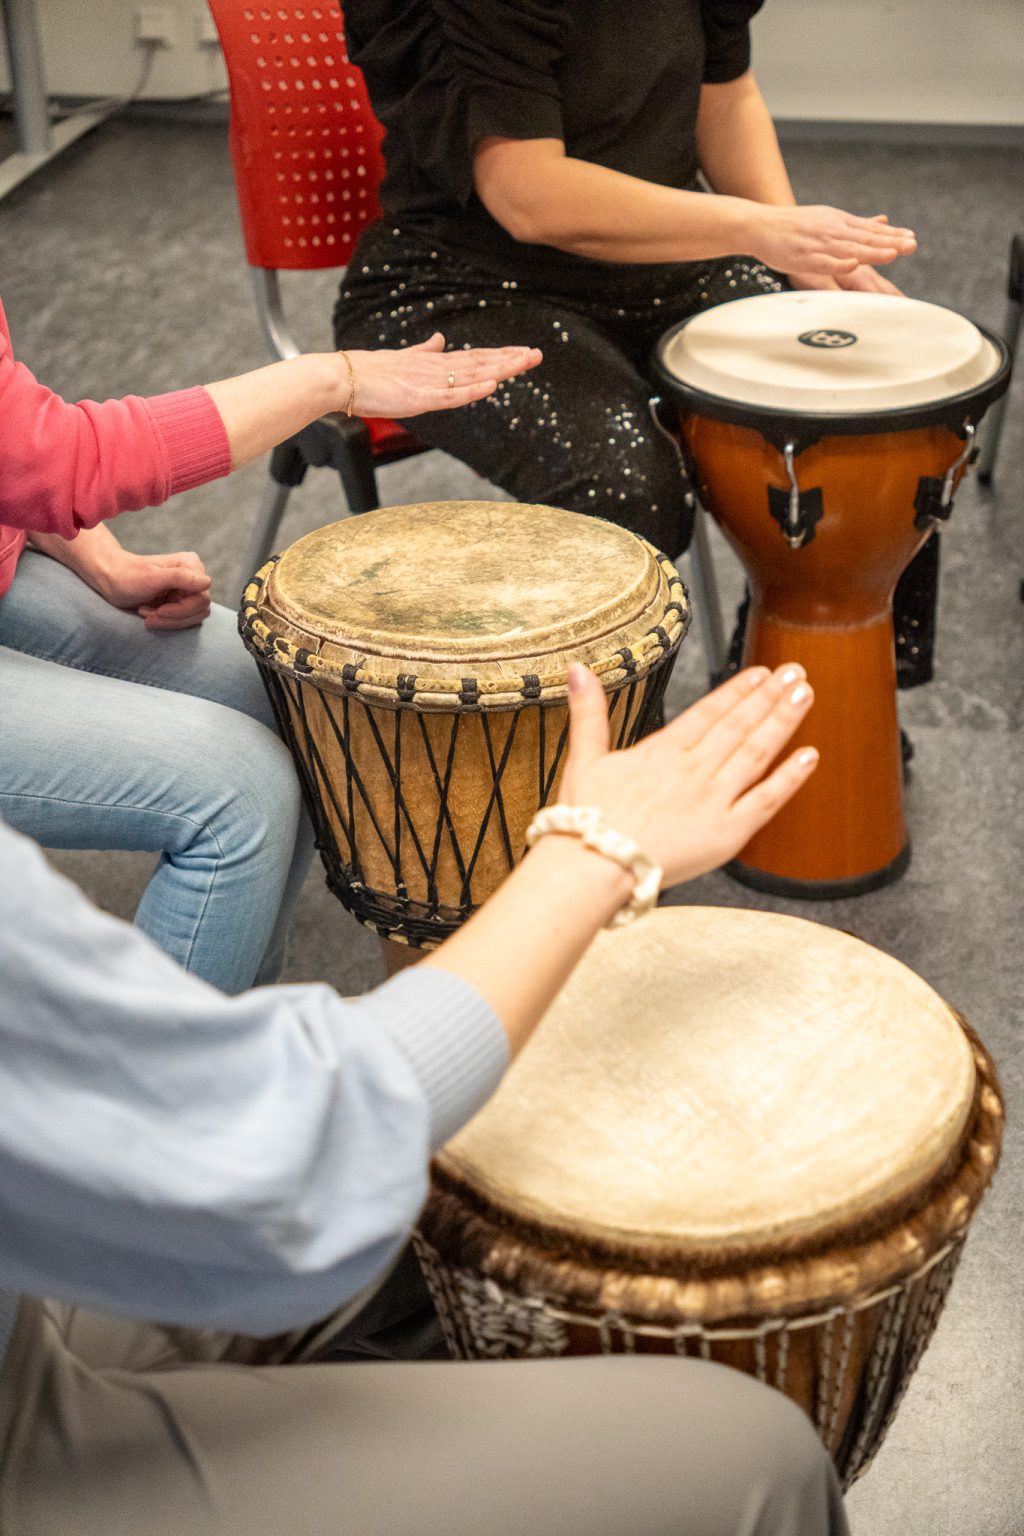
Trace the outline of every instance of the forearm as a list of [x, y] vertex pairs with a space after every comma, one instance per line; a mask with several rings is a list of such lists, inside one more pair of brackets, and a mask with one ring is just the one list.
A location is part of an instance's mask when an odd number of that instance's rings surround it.
[[696, 130], [699, 157], [703, 173], [715, 193], [776, 206], [795, 206], [795, 199], [771, 117], [753, 74], [749, 72], [727, 84], [703, 86]]
[[529, 146], [508, 141], [485, 141], [477, 154], [477, 191], [494, 218], [524, 243], [543, 243], [587, 258], [626, 263], [686, 261], [724, 256], [748, 249], [750, 204], [736, 197], [717, 197], [666, 187], [565, 155], [558, 141], [533, 141]]
[[865, 218], [826, 206], [799, 207], [795, 205], [771, 126], [758, 96], [736, 94], [729, 108], [747, 150], [725, 149], [724, 160], [708, 167], [711, 175], [727, 181], [731, 175], [750, 195], [738, 196], [722, 191], [713, 196], [661, 186], [565, 156], [562, 140], [486, 139], [477, 148], [474, 163], [475, 189], [492, 216], [519, 241], [551, 245], [582, 256], [614, 262], [676, 262], [747, 254], [783, 271], [800, 271], [830, 278], [850, 273], [861, 263], [884, 264], [916, 248], [912, 230], [889, 226], [881, 216]]
[[608, 857], [586, 850], [577, 838], [551, 834], [543, 838], [473, 918], [420, 964], [444, 969], [466, 981], [487, 1000], [505, 1028], [513, 1056], [523, 1046], [599, 930], [630, 897], [632, 878]]
[[324, 414], [343, 410], [349, 394], [348, 371], [341, 353], [309, 353], [205, 386], [218, 410], [226, 430], [231, 454], [231, 466], [233, 470], [259, 457]]
[[123, 558], [124, 550], [110, 529], [103, 523], [93, 528], [82, 530], [75, 539], [69, 540], [55, 534], [29, 533], [27, 542], [30, 546], [49, 556], [70, 569], [95, 590], [101, 591], [119, 558]]

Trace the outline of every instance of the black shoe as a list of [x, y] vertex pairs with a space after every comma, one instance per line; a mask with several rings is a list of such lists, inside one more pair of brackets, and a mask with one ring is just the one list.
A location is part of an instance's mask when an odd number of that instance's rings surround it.
[[902, 765], [904, 782], [908, 782], [910, 777], [910, 766], [915, 754], [915, 748], [906, 732], [901, 727], [899, 733]]

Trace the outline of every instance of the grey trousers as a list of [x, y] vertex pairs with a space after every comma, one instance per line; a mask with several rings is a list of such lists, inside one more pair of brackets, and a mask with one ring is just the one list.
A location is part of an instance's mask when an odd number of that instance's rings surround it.
[[[0, 1382], [0, 1530], [7, 1536], [435, 1536], [845, 1536], [847, 1528], [832, 1466], [803, 1414], [779, 1394], [731, 1370], [695, 1360], [649, 1357], [465, 1363], [442, 1360], [371, 1361], [401, 1337], [411, 1352], [429, 1353], [435, 1334], [413, 1311], [389, 1321], [387, 1301], [409, 1281], [402, 1265], [391, 1287], [341, 1333], [324, 1328], [271, 1341], [140, 1325], [49, 1303], [23, 1302]], [[303, 1364], [310, 1351], [341, 1358]]]

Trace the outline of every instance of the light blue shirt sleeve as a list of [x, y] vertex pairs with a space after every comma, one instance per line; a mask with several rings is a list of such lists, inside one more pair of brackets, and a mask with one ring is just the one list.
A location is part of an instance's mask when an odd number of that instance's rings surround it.
[[345, 1002], [324, 985], [269, 987], [230, 998], [183, 972], [137, 930], [96, 910], [76, 888], [49, 867], [36, 846], [0, 823], [0, 1288], [65, 1299], [124, 1314], [267, 1335], [326, 1315], [371, 1282], [400, 1250], [425, 1196], [428, 1157], [488, 1099], [507, 1064], [507, 1042], [498, 1018], [478, 993], [458, 977], [433, 968], [407, 970], [358, 1002]]

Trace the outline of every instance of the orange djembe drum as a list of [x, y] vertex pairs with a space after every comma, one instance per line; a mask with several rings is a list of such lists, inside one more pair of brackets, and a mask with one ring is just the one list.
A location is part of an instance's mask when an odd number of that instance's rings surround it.
[[816, 692], [796, 743], [818, 746], [822, 762], [809, 782], [728, 868], [743, 883], [777, 894], [815, 898], [859, 894], [900, 877], [909, 861], [897, 714], [892, 598], [898, 578], [939, 520], [947, 518], [984, 410], [1009, 384], [1009, 362], [1005, 344], [951, 311], [908, 299], [854, 293], [802, 292], [756, 297], [716, 307], [673, 328], [659, 344], [655, 371], [678, 410], [684, 450], [697, 492], [741, 558], [752, 598], [743, 663], [801, 662]]
[[461, 1357], [488, 1358], [651, 1352], [698, 1356], [738, 1368], [783, 1391], [807, 1412], [848, 1484], [870, 1464], [931, 1335], [949, 1289], [969, 1223], [999, 1160], [1003, 1108], [992, 1063], [978, 1040], [934, 991], [903, 965], [849, 935], [792, 917], [721, 909], [664, 907], [631, 928], [601, 934], [488, 1104], [434, 1159], [431, 1191], [415, 1241], [451, 1347]]
[[572, 661], [588, 664], [605, 684], [613, 745], [626, 747], [656, 723], [670, 669], [690, 621], [686, 595], [672, 564], [638, 536], [609, 523], [549, 507], [468, 501], [407, 505], [370, 512], [311, 532], [258, 572], [245, 589], [239, 621], [243, 638], [257, 659], [284, 738], [292, 751], [332, 891], [356, 917], [386, 938], [418, 949], [438, 944], [496, 889], [525, 851], [525, 832], [539, 807], [556, 798], [568, 744], [567, 675]]

